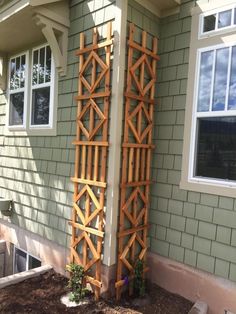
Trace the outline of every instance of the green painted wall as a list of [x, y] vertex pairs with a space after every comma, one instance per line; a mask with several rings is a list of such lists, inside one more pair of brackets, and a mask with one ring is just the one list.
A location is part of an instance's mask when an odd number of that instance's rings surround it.
[[75, 136], [76, 103], [73, 98], [77, 94], [78, 58], [74, 55], [79, 46], [80, 32], [84, 31], [87, 43], [91, 43], [91, 31], [94, 26], [98, 26], [101, 35], [106, 31], [103, 24], [110, 20], [114, 19], [114, 1], [110, 0], [70, 0], [70, 17], [71, 23], [69, 33], [67, 76], [59, 80], [59, 85], [57, 137], [23, 137], [3, 136], [4, 131], [6, 106], [4, 95], [0, 95], [0, 197], [9, 197], [13, 199], [15, 204], [15, 211], [9, 222], [36, 233], [63, 246], [68, 246], [70, 242], [70, 227], [68, 223], [71, 215], [73, 188], [70, 178], [73, 174], [74, 164], [74, 149], [71, 143]]
[[151, 251], [205, 271], [236, 281], [236, 204], [235, 199], [213, 195], [192, 192], [179, 189], [181, 170], [186, 92], [191, 23], [190, 11], [195, 1], [182, 0], [180, 13], [170, 17], [162, 19], [160, 29], [160, 42], [159, 51], [161, 58], [158, 71], [159, 83], [157, 87], [159, 99], [155, 114], [155, 121], [154, 138], [156, 147], [153, 158], [152, 170], [154, 183], [151, 192], [151, 207], [150, 216], [151, 228], [150, 232], [151, 240]]

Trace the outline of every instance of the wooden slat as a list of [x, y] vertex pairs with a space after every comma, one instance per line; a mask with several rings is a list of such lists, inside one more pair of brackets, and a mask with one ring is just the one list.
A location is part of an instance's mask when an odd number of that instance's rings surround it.
[[132, 40], [129, 40], [128, 43], [129, 47], [134, 48], [137, 50], [140, 50], [138, 51], [142, 52], [147, 55], [152, 57], [153, 58], [158, 61], [160, 60], [160, 57], [151, 51], [141, 46]]
[[132, 234], [136, 232], [141, 231], [145, 229], [148, 229], [149, 227], [149, 225], [144, 225], [136, 227], [135, 227], [131, 229], [128, 229], [124, 231], [118, 233], [118, 237], [121, 238], [121, 237], [125, 237], [130, 234]]
[[122, 146], [124, 148], [139, 148], [150, 149], [154, 149], [155, 147], [155, 146], [151, 144], [147, 144], [133, 143], [123, 143]]
[[77, 56], [85, 54], [93, 50], [97, 50], [101, 48], [103, 48], [107, 46], [109, 46], [113, 44], [113, 40], [111, 39], [112, 40], [107, 40], [103, 42], [96, 44], [94, 44], [88, 47], [79, 49], [76, 53]]
[[144, 186], [152, 184], [152, 181], [135, 181], [133, 182], [129, 182], [120, 184], [120, 186], [121, 188], [132, 187]]
[[155, 100], [135, 94], [131, 91], [129, 92], [125, 92], [124, 95], [125, 97], [140, 101], [146, 103], [155, 104]]
[[99, 141], [81, 141], [77, 140], [79, 141], [73, 141], [72, 144], [74, 145], [89, 146], [101, 146], [108, 147], [109, 145], [109, 143], [104, 141], [105, 142]]
[[104, 232], [102, 232], [96, 229], [88, 227], [85, 227], [84, 225], [70, 221], [69, 224], [74, 227], [87, 232], [88, 233], [90, 233], [103, 238], [104, 236]]
[[75, 96], [74, 99], [78, 101], [79, 100], [84, 100], [91, 99], [100, 98], [109, 97], [111, 93], [109, 92], [111, 91], [106, 91], [108, 92], [101, 92], [89, 94], [79, 95]]
[[73, 182], [76, 182], [82, 184], [95, 186], [99, 187], [103, 187], [106, 188], [107, 184], [106, 182], [102, 182], [94, 180], [83, 179], [77, 178], [71, 178], [72, 183]]

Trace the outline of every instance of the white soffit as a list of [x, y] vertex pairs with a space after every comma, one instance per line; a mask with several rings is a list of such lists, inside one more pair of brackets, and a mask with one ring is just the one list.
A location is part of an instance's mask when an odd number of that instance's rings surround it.
[[179, 8], [181, 3], [181, 0], [136, 0], [138, 3], [159, 17], [163, 17], [174, 14], [179, 12]]

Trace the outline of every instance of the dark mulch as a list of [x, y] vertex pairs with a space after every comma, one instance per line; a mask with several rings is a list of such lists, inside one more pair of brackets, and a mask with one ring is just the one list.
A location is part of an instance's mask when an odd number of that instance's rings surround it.
[[150, 302], [147, 304], [143, 304], [146, 302], [134, 302], [134, 299], [130, 298], [125, 298], [120, 302], [118, 303], [114, 300], [102, 300], [98, 302], [92, 301], [90, 304], [74, 308], [66, 308], [60, 301], [60, 297], [68, 291], [66, 287], [67, 283], [67, 279], [53, 271], [49, 272], [34, 278], [26, 280], [18, 284], [7, 287], [0, 290], [0, 313], [7, 314], [22, 314], [26, 313], [41, 314], [62, 314], [66, 313], [103, 314], [136, 314], [140, 313], [151, 314], [187, 314], [192, 307], [192, 303], [181, 297], [168, 292], [155, 285], [150, 288], [147, 298]]

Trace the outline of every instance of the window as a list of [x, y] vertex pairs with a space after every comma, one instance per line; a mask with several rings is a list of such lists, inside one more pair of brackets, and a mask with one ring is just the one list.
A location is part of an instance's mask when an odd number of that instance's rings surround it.
[[[8, 126], [9, 130], [14, 131], [25, 131], [37, 135], [37, 131], [42, 136], [41, 130], [49, 131], [48, 135], [52, 135], [51, 130], [55, 129], [56, 99], [56, 79], [55, 68], [50, 47], [46, 45], [31, 50], [10, 58], [9, 67], [9, 103]], [[42, 134], [47, 136], [47, 133]]]
[[41, 266], [41, 261], [38, 259], [34, 257], [27, 252], [23, 250], [16, 247], [14, 247], [14, 259], [13, 263], [14, 267], [13, 274], [29, 270]]
[[[235, 7], [232, 7], [233, 0], [225, 0], [225, 4], [230, 6], [225, 6], [219, 2], [222, 8], [213, 7], [217, 4], [210, 3], [198, 2], [198, 6], [193, 10], [192, 23], [192, 33], [190, 46], [189, 69], [186, 104], [184, 138], [182, 170], [180, 187], [187, 190], [227, 196], [235, 196], [236, 188], [236, 32], [232, 33], [232, 29], [236, 16]], [[199, 37], [198, 30], [202, 28], [202, 32], [212, 32], [211, 36], [204, 38]], [[216, 29], [225, 28], [223, 33], [215, 32]]]
[[219, 10], [220, 9], [212, 11], [214, 12], [206, 13], [201, 15], [201, 30], [200, 35], [210, 35], [215, 32], [217, 31], [226, 30], [233, 27], [236, 27], [236, 10], [235, 5], [232, 7], [227, 8], [229, 9]]
[[227, 180], [236, 180], [236, 89], [236, 45], [226, 46], [220, 46], [197, 51], [199, 55], [198, 72], [196, 109], [194, 115], [195, 141], [192, 145], [193, 154], [192, 167], [191, 171], [194, 177], [222, 179]]

